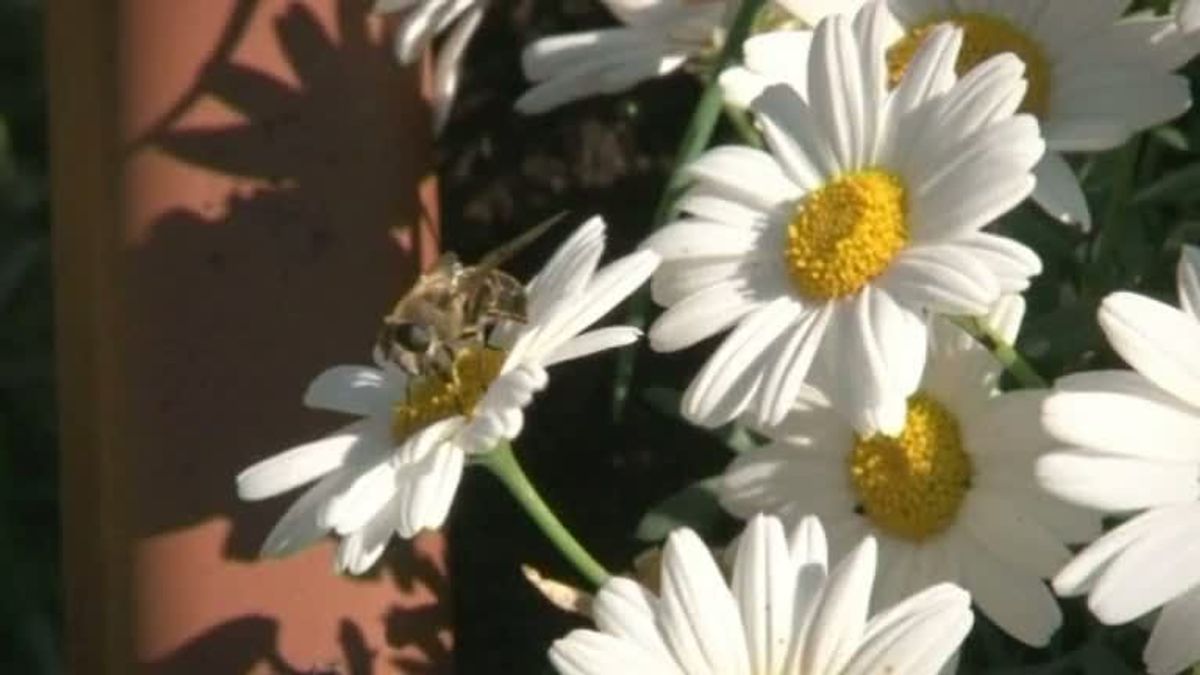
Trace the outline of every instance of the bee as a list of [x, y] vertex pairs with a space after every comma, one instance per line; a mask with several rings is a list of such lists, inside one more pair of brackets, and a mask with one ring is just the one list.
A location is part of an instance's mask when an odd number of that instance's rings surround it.
[[443, 254], [432, 270], [423, 274], [383, 319], [375, 345], [384, 358], [415, 377], [433, 374], [447, 378], [451, 376], [455, 355], [465, 346], [486, 344], [492, 328], [503, 321], [526, 322], [526, 298], [524, 285], [514, 277], [499, 269], [499, 265], [539, 237], [564, 216], [559, 213], [485, 255], [476, 265], [466, 266], [452, 253]]

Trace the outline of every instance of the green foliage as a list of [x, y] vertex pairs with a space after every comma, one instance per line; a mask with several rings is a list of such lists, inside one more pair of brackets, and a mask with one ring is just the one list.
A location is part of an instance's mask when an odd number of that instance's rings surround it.
[[24, 0], [0, 0], [0, 670], [33, 675], [61, 672], [60, 604], [56, 432], [52, 362], [52, 305], [46, 177], [45, 104], [40, 57], [41, 3]]

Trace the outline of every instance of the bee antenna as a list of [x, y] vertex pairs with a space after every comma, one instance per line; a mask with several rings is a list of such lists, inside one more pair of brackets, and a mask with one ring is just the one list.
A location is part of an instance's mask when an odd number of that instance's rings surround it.
[[564, 220], [570, 211], [563, 210], [553, 215], [522, 233], [512, 240], [491, 251], [480, 259], [477, 268], [484, 270], [493, 269], [498, 267], [518, 252], [546, 233], [551, 228]]

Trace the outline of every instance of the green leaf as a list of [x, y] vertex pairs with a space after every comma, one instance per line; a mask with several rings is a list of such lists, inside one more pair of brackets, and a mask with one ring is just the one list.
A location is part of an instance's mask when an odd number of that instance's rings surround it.
[[1150, 137], [1165, 146], [1176, 151], [1185, 152], [1189, 151], [1190, 145], [1186, 136], [1180, 129], [1170, 126], [1162, 126], [1154, 129], [1150, 132]]
[[681, 527], [690, 527], [702, 536], [711, 535], [717, 530], [726, 516], [718, 501], [717, 494], [718, 477], [708, 478], [688, 486], [667, 498], [649, 511], [638, 524], [635, 535], [640, 541], [655, 542], [663, 540], [672, 531]]
[[682, 391], [666, 387], [648, 387], [641, 392], [641, 399], [654, 411], [668, 417], [679, 418], [682, 398]]
[[1182, 204], [1194, 202], [1198, 199], [1200, 187], [1200, 163], [1195, 163], [1165, 175], [1149, 185], [1135, 192], [1132, 201], [1136, 204], [1165, 203], [1177, 203]]
[[732, 451], [737, 454], [740, 454], [755, 449], [763, 442], [744, 426], [735, 422], [719, 430], [722, 442]]

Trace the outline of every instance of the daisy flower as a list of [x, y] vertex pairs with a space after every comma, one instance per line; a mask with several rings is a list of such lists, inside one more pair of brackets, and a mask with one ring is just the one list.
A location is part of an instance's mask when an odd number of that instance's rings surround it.
[[925, 589], [871, 618], [867, 607], [876, 568], [876, 543], [868, 537], [828, 573], [824, 533], [815, 517], [803, 520], [789, 542], [778, 519], [760, 516], [752, 520], [738, 541], [731, 579], [728, 583], [707, 548], [692, 530], [681, 529], [670, 535], [663, 554], [661, 597], [633, 581], [618, 577], [607, 582], [596, 597], [593, 612], [599, 630], [577, 630], [555, 643], [550, 650], [551, 663], [564, 675], [625, 675], [630, 673], [662, 675], [779, 675], [802, 673], [837, 675], [873, 675], [879, 673], [934, 674], [954, 655], [973, 623], [968, 594], [949, 583]]
[[[888, 0], [892, 17], [887, 30], [888, 81], [894, 85], [909, 67], [920, 45], [937, 25], [951, 24], [964, 30], [964, 44], [955, 66], [960, 75], [998, 53], [1013, 53], [1023, 60], [1029, 85], [1020, 110], [1038, 116], [1048, 149], [1036, 169], [1038, 183], [1032, 198], [1053, 217], [1089, 227], [1091, 220], [1087, 202], [1076, 175], [1061, 153], [1102, 151], [1117, 147], [1135, 134], [1179, 116], [1190, 107], [1191, 99], [1186, 79], [1172, 72], [1200, 51], [1200, 10], [1194, 0], [1180, 3], [1171, 15], [1159, 18], [1148, 12], [1122, 17], [1129, 0], [1077, 1], [1055, 0]], [[754, 37], [746, 43], [746, 67], [730, 73], [724, 81], [731, 102], [744, 103], [764, 82], [793, 80], [803, 73], [811, 35], [793, 31]], [[824, 11], [851, 11], [822, 5]]]
[[541, 113], [569, 102], [590, 96], [624, 91], [642, 81], [670, 73], [680, 68], [690, 59], [719, 48], [721, 32], [729, 3], [725, 0], [603, 0], [604, 4], [625, 26], [543, 37], [527, 47], [521, 58], [526, 77], [535, 85], [515, 102], [517, 110], [528, 114]]
[[[1043, 580], [1051, 578], [1072, 556], [1066, 544], [1091, 540], [1100, 530], [1100, 515], [1057, 499], [1039, 489], [1034, 473], [1035, 460], [1053, 448], [1053, 440], [1038, 425], [1040, 406], [1048, 391], [1028, 390], [1000, 393], [997, 386], [1003, 370], [997, 361], [964, 332], [940, 318], [934, 325], [928, 364], [919, 391], [909, 398], [903, 432], [894, 436], [857, 434], [817, 391], [807, 392], [782, 424], [761, 430], [771, 442], [737, 457], [721, 479], [720, 500], [729, 511], [742, 517], [761, 511], [778, 514], [785, 523], [796, 523], [802, 514], [815, 513], [827, 524], [835, 553], [869, 533], [878, 538], [882, 573], [876, 592], [876, 606], [885, 606], [934, 582], [954, 581], [968, 590], [981, 611], [1007, 633], [1027, 644], [1043, 647], [1062, 621], [1058, 604]], [[987, 320], [1006, 341], [1014, 338], [1024, 311], [1019, 295], [1001, 301]]]
[[[905, 70], [917, 46], [934, 26], [946, 22], [963, 28], [966, 39], [956, 67], [961, 74], [996, 53], [1015, 52], [1026, 65], [1029, 87], [1021, 109], [1039, 117], [1049, 151], [1037, 168], [1038, 185], [1032, 197], [1053, 216], [1090, 226], [1090, 217], [1080, 183], [1060, 152], [1095, 152], [1117, 147], [1137, 133], [1177, 117], [1192, 105], [1187, 80], [1171, 71], [1198, 50], [1196, 41], [1186, 48], [1157, 31], [1147, 36], [1146, 26], [1157, 24], [1143, 16], [1122, 17], [1130, 0], [1075, 1], [1049, 0], [1000, 1], [994, 0], [888, 0], [905, 33], [889, 50], [889, 73], [894, 80]], [[1177, 62], [1166, 62], [1162, 57], [1166, 43], [1173, 43]]]
[[1127, 622], [1162, 607], [1144, 655], [1150, 674], [1174, 674], [1200, 660], [1197, 626], [1200, 619], [1200, 348], [1200, 249], [1186, 246], [1177, 271], [1181, 310], [1134, 293], [1120, 292], [1108, 296], [1100, 306], [1099, 322], [1113, 348], [1136, 372], [1114, 370], [1081, 373], [1061, 378], [1043, 410], [1045, 425], [1066, 447], [1041, 459], [1036, 470], [1045, 488], [1073, 502], [1115, 513], [1146, 511], [1104, 535], [1084, 550], [1054, 578], [1054, 588], [1062, 595], [1088, 594], [1088, 607], [1107, 625]]
[[449, 34], [440, 47], [435, 60], [431, 99], [435, 132], [439, 133], [444, 127], [457, 92], [460, 76], [460, 66], [470, 40], [479, 28], [488, 0], [375, 0], [373, 11], [378, 14], [404, 13], [404, 18], [396, 30], [394, 38], [394, 51], [400, 63], [406, 65], [415, 63], [438, 35], [449, 29]]
[[1015, 113], [1025, 89], [1020, 60], [1003, 54], [958, 81], [953, 69], [963, 33], [947, 26], [933, 32], [898, 85], [889, 92], [880, 28], [886, 12], [877, 4], [865, 8], [852, 25], [846, 16], [830, 16], [815, 29], [805, 89], [774, 84], [752, 102], [770, 152], [738, 146], [712, 148], [686, 169], [695, 183], [678, 204], [687, 215], [651, 236], [646, 245], [665, 260], [652, 282], [653, 299], [668, 308], [650, 329], [651, 346], [660, 351], [681, 350], [728, 328], [735, 327], [687, 388], [683, 414], [698, 424], [717, 427], [748, 410], [761, 425], [777, 422], [788, 412], [806, 380], [822, 389], [860, 432], [897, 434], [904, 424], [906, 399], [916, 389], [927, 347], [926, 313], [983, 315], [1003, 294], [1022, 291], [1041, 266], [1036, 254], [1012, 240], [980, 231], [984, 226], [1022, 201], [1034, 186], [1031, 170], [1044, 149], [1034, 117]]
[[308, 546], [330, 530], [341, 537], [337, 565], [354, 574], [367, 570], [381, 555], [393, 531], [406, 539], [425, 529], [440, 528], [449, 511], [464, 465], [472, 455], [488, 452], [501, 441], [516, 438], [524, 423], [523, 409], [547, 383], [549, 366], [634, 342], [640, 335], [635, 327], [617, 326], [583, 332], [647, 280], [658, 262], [653, 252], [638, 252], [596, 270], [604, 247], [605, 224], [595, 217], [578, 229], [527, 287], [527, 322], [499, 327], [487, 347], [464, 349], [455, 357], [452, 382], [439, 377], [409, 379], [403, 371], [377, 357], [377, 367], [337, 366], [318, 375], [303, 398], [307, 406], [361, 417], [325, 438], [305, 443], [253, 465], [237, 477], [238, 496], [247, 500], [265, 499], [317, 480], [316, 484], [293, 504], [263, 544], [263, 555], [282, 556]]

